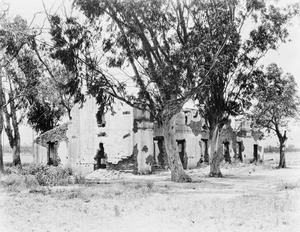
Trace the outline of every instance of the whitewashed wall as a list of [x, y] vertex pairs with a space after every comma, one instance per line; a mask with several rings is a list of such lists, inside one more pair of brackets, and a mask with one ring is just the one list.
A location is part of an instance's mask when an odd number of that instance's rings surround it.
[[71, 112], [72, 118], [72, 123], [68, 127], [67, 136], [69, 141], [68, 148], [68, 161], [69, 165], [73, 168], [75, 172], [79, 172], [86, 173], [93, 171], [94, 165], [94, 159], [98, 146], [98, 139], [97, 135], [98, 129], [97, 123], [95, 115], [97, 111], [97, 107], [96, 102], [94, 98], [89, 98], [84, 104], [81, 109], [79, 104], [74, 106]]
[[58, 147], [57, 154], [57, 155], [60, 159], [60, 161], [61, 165], [66, 166], [68, 163], [68, 142], [64, 141], [61, 141]]
[[105, 152], [108, 156], [107, 162], [114, 164], [116, 164], [123, 159], [127, 158], [132, 155], [133, 151], [133, 130], [132, 132], [133, 124], [133, 111], [132, 107], [131, 107], [126, 104], [120, 102], [116, 102], [113, 107], [115, 112], [113, 115], [110, 111], [106, 113], [104, 119], [106, 123], [105, 127], [100, 128], [98, 129], [99, 133], [104, 133], [107, 135], [99, 137], [99, 142], [103, 142]]
[[34, 157], [33, 159], [34, 163], [39, 164], [47, 164], [47, 148], [43, 146], [39, 145], [35, 143], [34, 143], [33, 147], [34, 153]]

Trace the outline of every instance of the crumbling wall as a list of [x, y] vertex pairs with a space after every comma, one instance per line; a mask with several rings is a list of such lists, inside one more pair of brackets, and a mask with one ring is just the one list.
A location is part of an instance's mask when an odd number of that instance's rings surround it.
[[34, 153], [34, 157], [33, 160], [35, 164], [47, 164], [47, 152], [48, 154], [47, 148], [36, 143], [34, 143], [33, 148]]
[[57, 152], [57, 156], [59, 157], [60, 163], [61, 165], [66, 166], [68, 163], [68, 142], [65, 141], [61, 141], [59, 144]]
[[113, 112], [107, 112], [104, 117], [106, 126], [98, 129], [99, 142], [103, 142], [105, 152], [107, 155], [107, 161], [108, 165], [113, 166], [117, 165], [119, 162], [119, 167], [124, 160], [129, 159], [133, 152], [134, 143], [133, 142], [133, 133], [132, 129], [133, 119], [133, 108], [123, 103], [116, 101], [113, 107]]
[[97, 111], [97, 107], [96, 102], [94, 98], [90, 98], [84, 103], [82, 107], [78, 104], [74, 106], [71, 112], [72, 118], [72, 124], [69, 125], [67, 133], [68, 141], [69, 141], [68, 148], [68, 164], [73, 168], [74, 172], [81, 173], [85, 173], [92, 172], [94, 168], [94, 157], [98, 148], [97, 123], [95, 115]]
[[153, 122], [150, 121], [150, 117], [148, 113], [140, 111], [141, 110], [134, 109], [134, 118], [133, 127], [132, 131], [134, 132], [133, 135], [133, 140], [137, 147], [136, 146], [137, 153], [136, 157], [137, 167], [137, 173], [142, 174], [147, 174], [152, 172], [152, 168], [154, 161], [154, 143], [153, 145], [154, 126]]

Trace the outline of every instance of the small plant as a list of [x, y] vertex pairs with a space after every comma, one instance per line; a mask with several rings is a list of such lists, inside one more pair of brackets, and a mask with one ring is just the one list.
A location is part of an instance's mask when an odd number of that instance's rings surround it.
[[80, 174], [81, 175], [76, 175], [75, 178], [75, 183], [80, 184], [85, 184], [86, 182], [86, 180], [84, 176]]
[[82, 195], [82, 193], [80, 189], [75, 189], [71, 190], [69, 193], [68, 191], [67, 198], [67, 199], [71, 199], [78, 198]]
[[119, 217], [120, 215], [120, 210], [118, 205], [114, 205], [114, 212], [116, 217]]
[[285, 181], [286, 182], [281, 182], [278, 186], [278, 190], [282, 191], [283, 190], [289, 190], [297, 188], [299, 188], [299, 183], [293, 182], [293, 183]]
[[141, 183], [137, 183], [134, 187], [137, 191], [139, 189], [143, 186], [142, 185]]
[[149, 191], [154, 187], [154, 182], [152, 181], [147, 181], [146, 185]]
[[115, 195], [122, 195], [123, 193], [123, 191], [117, 190], [119, 191], [115, 191]]

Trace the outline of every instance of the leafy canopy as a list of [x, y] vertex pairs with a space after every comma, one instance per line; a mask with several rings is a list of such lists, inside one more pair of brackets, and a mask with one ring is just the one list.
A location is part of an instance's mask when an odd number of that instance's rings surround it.
[[297, 94], [297, 85], [294, 78], [291, 74], [284, 74], [281, 68], [280, 68], [274, 63], [268, 66], [265, 72], [261, 71], [259, 75], [257, 75], [257, 84], [254, 96], [257, 101], [254, 107], [253, 112], [253, 116], [257, 124], [265, 128], [269, 131], [273, 131], [277, 134], [279, 138], [282, 136], [281, 129], [287, 127], [290, 120], [295, 119], [298, 115], [298, 113], [300, 102], [299, 96]]

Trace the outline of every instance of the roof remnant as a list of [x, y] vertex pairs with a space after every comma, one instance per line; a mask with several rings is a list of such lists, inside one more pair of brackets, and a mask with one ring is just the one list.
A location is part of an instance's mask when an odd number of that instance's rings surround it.
[[42, 146], [47, 147], [49, 142], [55, 142], [68, 141], [68, 139], [66, 133], [68, 129], [68, 125], [72, 124], [70, 123], [72, 122], [67, 122], [52, 129], [42, 134], [36, 138], [33, 142]]

